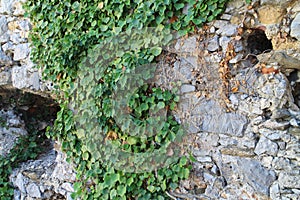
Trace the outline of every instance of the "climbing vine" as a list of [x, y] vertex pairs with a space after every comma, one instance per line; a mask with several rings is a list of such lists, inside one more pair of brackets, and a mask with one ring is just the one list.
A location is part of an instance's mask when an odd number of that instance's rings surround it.
[[[174, 110], [179, 99], [175, 91], [166, 91], [154, 84], [142, 83], [135, 89], [126, 103], [127, 113], [136, 129], [126, 129], [124, 118], [117, 120], [118, 115], [114, 105], [119, 102], [117, 95], [123, 94], [119, 89], [132, 82], [127, 74], [136, 74], [137, 67], [148, 65], [154, 62], [154, 58], [162, 52], [162, 46], [171, 41], [174, 35], [171, 30], [176, 31], [179, 36], [185, 35], [194, 31], [206, 22], [211, 21], [224, 11], [227, 0], [106, 0], [102, 1], [90, 0], [75, 1], [71, 0], [27, 0], [25, 7], [33, 25], [33, 29], [31, 33], [32, 53], [32, 60], [43, 70], [45, 77], [56, 85], [61, 105], [54, 127], [48, 129], [47, 136], [60, 140], [69, 160], [75, 163], [77, 168], [77, 180], [74, 184], [73, 198], [88, 199], [167, 199], [166, 191], [177, 189], [180, 180], [188, 178], [190, 170], [189, 158], [185, 156], [177, 157], [171, 160], [163, 160], [169, 165], [149, 170], [140, 171], [120, 170], [127, 165], [133, 162], [132, 168], [141, 166], [145, 161], [144, 157], [129, 157], [126, 163], [122, 163], [123, 153], [149, 155], [159, 155], [163, 154], [176, 155], [167, 147], [172, 143], [181, 142], [177, 138], [183, 136], [183, 129], [170, 113]], [[165, 118], [154, 135], [147, 137], [136, 135], [144, 128], [143, 123], [150, 123], [156, 120], [150, 113], [155, 113], [161, 110], [165, 112]], [[150, 163], [156, 162], [159, 157], [151, 156]], [[148, 27], [154, 28], [142, 34]], [[144, 35], [150, 32], [155, 32], [148, 36]], [[108, 142], [111, 148], [106, 148]], [[121, 149], [121, 154], [115, 151]]]

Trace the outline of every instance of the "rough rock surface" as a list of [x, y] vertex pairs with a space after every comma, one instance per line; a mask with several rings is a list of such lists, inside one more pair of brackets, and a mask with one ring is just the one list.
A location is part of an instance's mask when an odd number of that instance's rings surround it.
[[295, 39], [300, 40], [300, 14], [299, 12], [293, 20], [291, 24], [291, 36], [297, 38]]
[[0, 80], [0, 86], [5, 87], [12, 87], [37, 93], [45, 95], [48, 91], [52, 89], [51, 84], [42, 80], [41, 71], [33, 67], [34, 65], [30, 60], [29, 56], [30, 50], [30, 43], [28, 43], [28, 37], [31, 26], [29, 19], [23, 17], [24, 13], [22, 6], [22, 0], [1, 0], [0, 7], [0, 77], [5, 76], [6, 78]]
[[21, 167], [14, 170], [10, 178], [16, 188], [19, 188], [15, 192], [15, 199], [68, 199], [66, 200], [72, 199], [70, 195], [73, 191], [72, 184], [75, 180], [75, 174], [72, 165], [66, 162], [65, 155], [61, 152], [53, 149], [38, 159], [34, 161], [30, 161], [23, 163]]
[[[255, 1], [252, 9], [245, 11], [245, 5], [243, 1], [236, 0], [231, 2], [220, 20], [215, 21], [199, 31], [198, 35], [194, 35], [199, 42], [183, 54], [180, 50], [179, 44], [187, 45], [190, 40], [189, 38], [180, 40], [174, 48], [179, 50], [177, 60], [186, 60], [186, 63], [181, 63], [179, 71], [176, 63], [172, 66], [165, 64], [161, 66], [160, 73], [165, 72], [165, 77], [157, 80], [164, 87], [170, 89], [169, 83], [180, 81], [185, 84], [194, 85], [196, 89], [188, 91], [181, 91], [181, 101], [175, 115], [177, 120], [186, 125], [187, 138], [197, 162], [193, 163], [194, 169], [194, 176], [183, 182], [181, 187], [177, 192], [190, 197], [191, 193], [200, 198], [210, 199], [298, 199], [299, 195], [298, 183], [300, 183], [299, 172], [300, 161], [299, 152], [299, 125], [300, 119], [299, 96], [295, 95], [298, 87], [299, 78], [290, 79], [290, 75], [299, 70], [297, 65], [300, 51], [298, 43], [293, 39], [291, 34], [298, 31], [289, 21], [293, 19], [288, 17], [287, 10], [296, 10], [297, 2], [293, 1], [261, 1], [261, 6]], [[264, 34], [269, 37], [273, 44], [278, 45], [281, 38], [277, 38], [279, 33], [284, 33], [289, 45], [275, 47], [281, 51], [273, 51], [269, 54], [260, 49], [255, 53], [264, 53], [251, 58], [246, 34], [253, 33], [254, 43], [256, 38], [252, 28], [257, 28]], [[227, 50], [235, 52], [229, 61], [230, 77], [227, 83], [231, 90], [224, 96], [224, 79], [219, 75], [222, 70], [221, 60], [229, 55]], [[238, 21], [241, 10], [246, 12], [244, 22]], [[250, 47], [261, 48], [262, 42], [257, 39], [258, 43]], [[242, 31], [242, 23], [251, 30]], [[232, 23], [236, 24], [234, 32]], [[276, 26], [279, 22], [285, 25]], [[291, 16], [295, 16], [298, 14], [293, 12]]]
[[19, 137], [27, 134], [27, 132], [24, 126], [24, 121], [21, 120], [20, 116], [17, 115], [14, 111], [10, 110], [2, 110], [4, 109], [0, 110], [0, 156], [4, 156], [7, 155], [14, 145], [14, 144]]
[[[158, 70], [157, 84], [172, 90], [172, 82], [182, 82], [179, 89], [181, 100], [174, 115], [179, 122], [186, 126], [188, 150], [192, 152], [196, 160], [193, 164], [193, 172], [190, 178], [182, 182], [180, 188], [170, 194], [175, 197], [190, 199], [299, 199], [300, 191], [300, 176], [299, 172], [300, 160], [300, 84], [299, 69], [295, 64], [300, 55], [299, 30], [300, 3], [294, 0], [253, 0], [251, 6], [245, 4], [245, 0], [234, 0], [229, 2], [225, 12], [219, 19], [209, 23], [192, 36], [179, 39], [174, 48], [175, 58], [174, 62], [163, 62]], [[40, 72], [33, 68], [28, 56], [30, 50], [27, 37], [30, 26], [29, 20], [22, 17], [23, 12], [18, 1], [2, 0], [0, 6], [0, 41], [1, 45], [0, 58], [0, 83], [18, 88], [42, 91], [50, 89], [40, 80]], [[69, 164], [65, 162], [63, 153], [53, 150], [36, 160], [26, 162], [10, 176], [15, 188], [15, 199], [71, 199], [70, 195], [75, 174]], [[255, 31], [266, 33], [265, 38], [272, 41], [273, 51], [269, 54], [261, 48], [262, 43], [256, 38]], [[284, 52], [286, 60], [266, 59], [271, 53]], [[252, 42], [258, 44], [246, 44], [250, 33], [254, 34]]]

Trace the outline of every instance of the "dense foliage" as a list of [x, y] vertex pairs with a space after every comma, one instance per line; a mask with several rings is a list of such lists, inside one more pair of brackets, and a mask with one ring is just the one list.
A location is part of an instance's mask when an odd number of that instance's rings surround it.
[[[61, 100], [61, 111], [58, 113], [54, 128], [48, 131], [48, 135], [62, 142], [62, 147], [66, 152], [69, 159], [77, 165], [77, 176], [78, 182], [74, 183], [74, 198], [89, 199], [164, 199], [168, 198], [165, 192], [178, 187], [178, 180], [188, 178], [189, 172], [188, 159], [183, 156], [163, 167], [138, 173], [117, 169], [113, 166], [115, 149], [109, 149], [100, 144], [111, 142], [113, 147], [119, 148], [128, 153], [166, 153], [168, 145], [176, 140], [177, 136], [183, 134], [180, 126], [170, 114], [169, 110], [175, 109], [178, 98], [174, 92], [162, 90], [154, 85], [142, 84], [139, 89], [135, 90], [128, 102], [129, 113], [134, 123], [138, 124], [148, 119], [151, 109], [165, 110], [168, 115], [158, 132], [150, 137], [138, 137], [129, 133], [128, 129], [120, 129], [120, 125], [116, 120], [113, 97], [114, 92], [119, 88], [118, 84], [126, 85], [128, 80], [124, 77], [134, 71], [136, 66], [152, 63], [155, 57], [161, 53], [161, 46], [167, 44], [172, 38], [162, 42], [165, 35], [169, 36], [170, 30], [178, 31], [178, 35], [184, 35], [193, 31], [204, 23], [213, 20], [222, 12], [225, 7], [226, 0], [105, 0], [101, 2], [93, 0], [76, 1], [72, 0], [28, 0], [26, 4], [27, 15], [31, 18], [33, 25], [31, 40], [33, 46], [32, 59], [44, 71], [45, 77], [52, 81], [59, 89]], [[134, 43], [135, 49], [122, 47], [120, 54], [116, 49], [118, 45], [112, 42], [114, 37], [119, 39], [123, 33], [138, 32], [148, 27], [154, 27], [155, 32], [152, 36], [129, 39], [130, 43]], [[107, 52], [100, 53], [104, 57], [99, 58], [99, 53], [92, 54], [103, 50], [103, 46], [99, 47], [98, 43], [107, 43], [113, 43]], [[78, 125], [88, 124], [90, 120], [94, 122], [97, 128], [96, 133], [93, 126], [78, 129]], [[94, 63], [97, 68], [97, 73], [86, 66], [85, 58], [89, 58], [89, 66]], [[144, 161], [141, 156], [132, 161], [135, 166], [142, 165]], [[79, 115], [75, 115], [69, 108], [73, 101], [80, 104], [74, 106]], [[160, 39], [155, 42], [158, 34]], [[149, 37], [151, 45], [148, 47]], [[123, 163], [123, 168], [128, 163]], [[86, 110], [92, 111], [87, 114]]]

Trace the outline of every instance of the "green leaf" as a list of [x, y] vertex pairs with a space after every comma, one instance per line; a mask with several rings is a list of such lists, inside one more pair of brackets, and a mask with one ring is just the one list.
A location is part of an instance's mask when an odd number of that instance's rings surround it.
[[141, 105], [141, 109], [144, 111], [148, 110], [149, 108], [148, 104], [146, 103], [142, 103]]
[[165, 108], [165, 103], [161, 101], [157, 104], [158, 109], [162, 109]]
[[127, 182], [128, 187], [129, 186], [134, 182], [134, 179], [131, 177], [129, 179], [128, 177], [126, 184]]
[[208, 5], [203, 3], [200, 8], [200, 13], [205, 11], [208, 7]]
[[87, 152], [85, 152], [82, 154], [83, 160], [88, 160], [89, 158], [89, 153]]
[[181, 156], [180, 162], [180, 166], [183, 166], [187, 164], [187, 159], [184, 155], [182, 158]]
[[137, 142], [137, 138], [135, 137], [127, 137], [129, 138], [125, 141], [127, 141], [129, 145], [135, 145]]
[[104, 178], [104, 182], [106, 186], [110, 187], [114, 187], [113, 186], [116, 182], [120, 180], [120, 175], [118, 173], [115, 173], [111, 174], [105, 174]]
[[97, 25], [97, 21], [93, 21], [91, 24], [92, 28], [93, 27]]
[[184, 7], [184, 4], [182, 3], [176, 3], [174, 6], [176, 10], [178, 10]]
[[146, 188], [152, 193], [155, 191], [155, 187], [151, 185]]
[[160, 47], [153, 47], [150, 49], [150, 53], [155, 56], [157, 56], [161, 54], [162, 50], [162, 48]]
[[110, 197], [111, 199], [115, 199], [115, 198], [117, 195], [117, 191], [114, 189], [113, 188], [110, 192]]
[[161, 187], [164, 192], [167, 188], [166, 180], [163, 180], [162, 184], [161, 182]]
[[80, 9], [80, 3], [77, 1], [75, 1], [72, 5], [72, 9], [76, 11], [79, 11]]
[[118, 195], [122, 197], [123, 196], [125, 196], [126, 190], [126, 186], [122, 185], [120, 185], [117, 187], [117, 191]]
[[80, 139], [84, 138], [85, 137], [85, 133], [84, 129], [78, 129], [76, 133], [77, 137]]
[[158, 24], [162, 23], [165, 17], [163, 16], [157, 16], [156, 19], [156, 23]]

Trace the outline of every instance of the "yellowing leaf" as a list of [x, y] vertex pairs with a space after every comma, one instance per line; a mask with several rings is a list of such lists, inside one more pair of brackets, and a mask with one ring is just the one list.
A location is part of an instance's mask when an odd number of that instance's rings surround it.
[[99, 8], [97, 9], [102, 9], [104, 6], [104, 2], [100, 2], [97, 7]]

